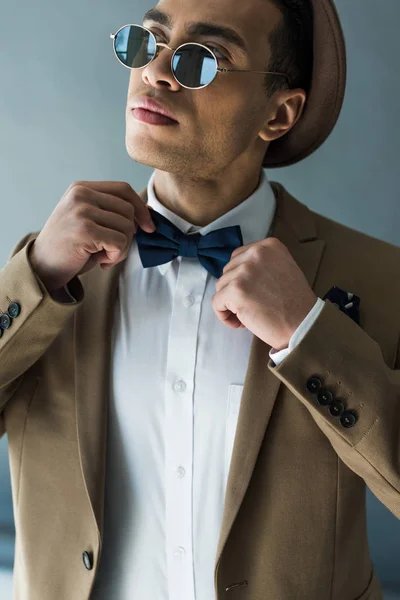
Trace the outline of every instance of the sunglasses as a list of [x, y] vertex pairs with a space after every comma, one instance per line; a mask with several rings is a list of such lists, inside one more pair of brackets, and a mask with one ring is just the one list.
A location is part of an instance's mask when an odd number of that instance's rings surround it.
[[181, 86], [190, 89], [201, 89], [213, 82], [218, 73], [239, 72], [249, 72], [278, 75], [285, 77], [290, 88], [290, 83], [287, 75], [282, 73], [247, 70], [229, 69], [219, 67], [217, 57], [209, 47], [198, 43], [184, 43], [176, 49], [170, 48], [166, 43], [158, 42], [154, 34], [146, 28], [140, 25], [130, 24], [122, 27], [114, 34], [109, 34], [112, 39], [115, 55], [122, 65], [130, 69], [142, 69], [152, 62], [157, 56], [161, 47], [165, 47], [174, 52], [171, 61], [171, 69], [174, 77]]

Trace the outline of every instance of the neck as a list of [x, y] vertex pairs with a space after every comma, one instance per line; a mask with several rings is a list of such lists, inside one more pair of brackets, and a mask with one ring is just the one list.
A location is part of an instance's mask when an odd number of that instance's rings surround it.
[[154, 188], [155, 194], [160, 203], [177, 215], [196, 226], [204, 227], [239, 205], [255, 192], [259, 185], [262, 171], [258, 168], [252, 172], [244, 172], [236, 169], [236, 173], [231, 173], [205, 180], [194, 179], [188, 176], [156, 170], [154, 180]]

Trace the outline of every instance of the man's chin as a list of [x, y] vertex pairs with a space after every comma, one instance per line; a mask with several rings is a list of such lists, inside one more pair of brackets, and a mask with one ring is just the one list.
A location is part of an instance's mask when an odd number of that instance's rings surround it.
[[128, 154], [135, 162], [152, 167], [159, 168], [159, 164], [163, 162], [163, 155], [168, 153], [166, 148], [163, 152], [159, 145], [147, 140], [143, 140], [136, 136], [134, 137], [130, 136], [126, 138], [126, 149]]
[[133, 161], [140, 164], [156, 169], [170, 171], [171, 163], [167, 158], [160, 154], [145, 152], [138, 151], [137, 148], [133, 150], [128, 150], [128, 154]]
[[127, 142], [126, 147], [127, 152], [131, 159], [136, 162], [152, 168], [171, 173], [180, 173], [182, 174], [187, 172], [188, 161], [179, 156], [175, 153], [171, 152], [171, 148], [163, 148], [157, 147], [157, 149], [153, 143], [151, 149], [147, 143], [142, 145], [131, 141], [131, 143]]

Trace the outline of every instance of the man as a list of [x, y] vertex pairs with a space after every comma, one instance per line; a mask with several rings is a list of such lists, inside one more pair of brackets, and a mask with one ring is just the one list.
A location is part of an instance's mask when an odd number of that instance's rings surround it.
[[[126, 147], [131, 158], [156, 169], [140, 197], [151, 213], [155, 231], [141, 226], [119, 263], [107, 245], [81, 244], [82, 269], [74, 277], [53, 266], [69, 216], [61, 203], [42, 231], [28, 234], [18, 243], [0, 277], [2, 305], [10, 307], [3, 320], [0, 402], [3, 432], [8, 434], [17, 537], [14, 576], [17, 600], [69, 599], [246, 600], [377, 600], [383, 598], [367, 546], [365, 485], [400, 518], [399, 424], [400, 381], [399, 248], [346, 227], [313, 212], [276, 183], [269, 183], [262, 168], [290, 165], [308, 156], [326, 140], [339, 116], [345, 89], [345, 48], [339, 21], [332, 0], [266, 0], [205, 2], [165, 0], [146, 16], [142, 27], [126, 26], [112, 36], [116, 57], [131, 70], [127, 107]], [[104, 183], [79, 182], [68, 191], [72, 207], [90, 190], [106, 198]]]

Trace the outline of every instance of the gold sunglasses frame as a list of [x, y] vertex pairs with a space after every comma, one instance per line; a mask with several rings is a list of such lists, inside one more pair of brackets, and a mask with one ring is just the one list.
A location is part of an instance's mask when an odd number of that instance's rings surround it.
[[[181, 86], [187, 89], [194, 90], [203, 89], [212, 83], [215, 79], [218, 73], [241, 72], [249, 72], [263, 74], [267, 74], [280, 75], [286, 78], [288, 85], [290, 89], [290, 82], [288, 77], [286, 74], [277, 72], [234, 69], [230, 69], [219, 67], [218, 59], [213, 51], [206, 45], [195, 42], [186, 42], [175, 49], [170, 47], [165, 43], [157, 41], [154, 33], [142, 25], [134, 24], [126, 24], [118, 29], [117, 33], [111, 33], [109, 38], [113, 39], [113, 47], [114, 53], [118, 61], [125, 67], [131, 70], [139, 70], [147, 67], [150, 63], [156, 59], [159, 54], [160, 48], [166, 48], [174, 52], [171, 58], [171, 71], [175, 79], [179, 84]], [[176, 77], [173, 70], [173, 60], [176, 53], [179, 49], [187, 45], [196, 45], [204, 48], [213, 55], [216, 65], [216, 72], [214, 78], [208, 83], [199, 87], [191, 87], [183, 85]], [[123, 62], [119, 57], [116, 51], [116, 45], [115, 41], [120, 31], [126, 27], [138, 27], [145, 30], [153, 37], [156, 49], [155, 55], [153, 57], [147, 64], [142, 67], [130, 67]]]

